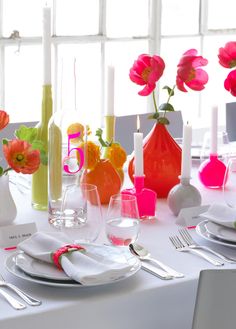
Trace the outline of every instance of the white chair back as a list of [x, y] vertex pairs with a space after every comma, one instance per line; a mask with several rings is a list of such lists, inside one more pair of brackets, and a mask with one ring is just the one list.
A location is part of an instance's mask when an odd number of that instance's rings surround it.
[[193, 320], [192, 329], [232, 329], [236, 328], [236, 314], [235, 310], [236, 300], [236, 269], [231, 269], [217, 270], [204, 270], [200, 272], [196, 301]]

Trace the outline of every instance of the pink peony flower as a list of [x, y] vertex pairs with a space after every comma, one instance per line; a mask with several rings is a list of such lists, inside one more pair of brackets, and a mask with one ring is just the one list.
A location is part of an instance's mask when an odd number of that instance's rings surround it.
[[224, 86], [226, 90], [230, 92], [232, 95], [236, 97], [236, 70], [232, 70], [228, 75], [224, 82]]
[[197, 49], [191, 49], [184, 53], [177, 67], [178, 67], [176, 81], [177, 88], [183, 92], [187, 92], [185, 85], [191, 89], [197, 91], [203, 90], [206, 87], [204, 86], [208, 81], [208, 74], [203, 70], [198, 67], [204, 66], [208, 64], [208, 60], [201, 56], [197, 56]]
[[225, 46], [220, 48], [218, 56], [220, 65], [221, 65], [226, 68], [232, 68], [236, 66], [236, 42], [229, 42], [225, 44]]
[[159, 80], [162, 75], [165, 68], [165, 64], [163, 60], [160, 56], [155, 56], [157, 55], [152, 56], [144, 54], [143, 54], [138, 57], [138, 58], [134, 63], [132, 68], [130, 70], [129, 76], [131, 80], [135, 83], [139, 85], [145, 85], [145, 86], [138, 94], [142, 96], [146, 96], [152, 93], [156, 86], [156, 82]]

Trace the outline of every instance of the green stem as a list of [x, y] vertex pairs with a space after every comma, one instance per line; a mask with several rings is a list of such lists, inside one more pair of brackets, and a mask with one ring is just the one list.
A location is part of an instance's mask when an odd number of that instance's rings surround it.
[[156, 114], [157, 112], [158, 114], [158, 109], [155, 96], [155, 89], [152, 94], [153, 98], [154, 106]]
[[173, 87], [174, 88], [172, 88], [167, 100], [167, 105], [169, 103], [170, 99], [173, 95], [174, 90], [176, 86], [175, 84]]
[[[175, 84], [171, 90], [171, 93], [170, 91], [167, 101], [167, 105], [169, 102], [171, 97], [173, 96], [174, 90], [176, 86]], [[166, 112], [165, 110], [163, 117], [165, 118], [166, 114]]]
[[7, 172], [12, 170], [13, 169], [9, 167], [3, 171], [3, 175], [9, 173]]

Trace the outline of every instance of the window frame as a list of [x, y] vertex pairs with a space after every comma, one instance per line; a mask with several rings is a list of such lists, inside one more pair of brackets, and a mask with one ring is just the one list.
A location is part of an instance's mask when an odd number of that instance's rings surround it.
[[[101, 105], [100, 122], [97, 124], [103, 125], [104, 110], [105, 106], [105, 101], [104, 97], [105, 93], [105, 44], [109, 42], [120, 41], [126, 41], [130, 42], [140, 40], [148, 40], [149, 54], [161, 54], [161, 44], [163, 39], [168, 38], [174, 38], [176, 39], [184, 37], [200, 37], [200, 52], [203, 53], [203, 41], [205, 36], [214, 35], [229, 35], [236, 33], [236, 29], [229, 29], [209, 30], [207, 26], [208, 0], [199, 0], [199, 30], [197, 34], [187, 35], [162, 35], [161, 29], [162, 11], [162, 0], [149, 0], [149, 25], [148, 34], [144, 36], [126, 37], [107, 37], [106, 30], [106, 2], [110, 0], [99, 0], [99, 20], [98, 35], [68, 36], [56, 36], [56, 10], [57, 0], [52, 0], [52, 43], [53, 49], [52, 54], [53, 58], [52, 63], [54, 63], [53, 71], [54, 79], [52, 84], [54, 92], [54, 108], [57, 109], [57, 98], [56, 96], [58, 88], [58, 81], [57, 81], [59, 65], [58, 60], [58, 46], [62, 44], [74, 44], [78, 43], [82, 44], [87, 43], [100, 43], [101, 49]], [[14, 45], [17, 47], [20, 45], [40, 45], [42, 42], [42, 37], [20, 37], [20, 39], [9, 38], [3, 37], [2, 29], [3, 25], [3, 0], [0, 0], [0, 104], [4, 109], [5, 101], [5, 59], [4, 48], [10, 45]], [[199, 93], [199, 103], [198, 116], [201, 117], [201, 110], [202, 106], [201, 93]], [[152, 102], [151, 97], [149, 97], [146, 112], [150, 112]]]

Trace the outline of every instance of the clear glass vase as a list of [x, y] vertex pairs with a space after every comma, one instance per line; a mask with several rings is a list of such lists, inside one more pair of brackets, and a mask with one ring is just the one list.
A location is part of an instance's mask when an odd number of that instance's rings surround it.
[[[49, 136], [48, 155], [48, 162], [49, 170], [48, 175], [49, 195], [48, 193], [49, 201], [48, 209], [49, 215], [49, 223], [57, 225], [57, 221], [64, 218], [66, 214], [61, 212], [62, 202], [63, 196], [66, 189], [69, 186], [73, 184], [80, 184], [80, 180], [86, 160], [86, 154], [84, 144], [87, 140], [86, 127], [81, 121], [79, 112], [76, 110], [66, 110], [62, 111], [57, 111], [52, 117], [49, 123], [49, 128], [48, 132]], [[71, 215], [73, 213], [73, 209], [71, 209], [71, 213], [67, 215]]]

